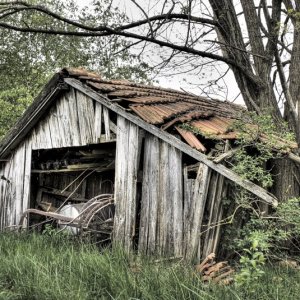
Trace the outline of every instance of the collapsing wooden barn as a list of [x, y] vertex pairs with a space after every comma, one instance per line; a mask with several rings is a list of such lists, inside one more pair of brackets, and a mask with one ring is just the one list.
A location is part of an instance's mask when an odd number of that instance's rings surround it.
[[[67, 68], [56, 74], [15, 126], [2, 141], [0, 151], [1, 166], [0, 171], [0, 230], [17, 227], [26, 209], [37, 209], [55, 213], [65, 205], [83, 205], [98, 195], [113, 194], [115, 203], [112, 239], [128, 249], [135, 249], [142, 253], [202, 258], [216, 250], [221, 229], [216, 225], [222, 218], [222, 199], [226, 197], [228, 181], [232, 181], [253, 193], [267, 203], [276, 205], [276, 199], [260, 187], [241, 178], [223, 165], [208, 159], [207, 154], [219, 142], [219, 146], [226, 148], [226, 141], [236, 139], [236, 133], [229, 130], [233, 120], [245, 113], [242, 107], [226, 102], [208, 99], [173, 90], [132, 83], [124, 80], [105, 80], [96, 74], [80, 69]], [[27, 220], [27, 226], [31, 226], [41, 221], [40, 216], [32, 215]], [[197, 128], [197, 134], [188, 128]]]

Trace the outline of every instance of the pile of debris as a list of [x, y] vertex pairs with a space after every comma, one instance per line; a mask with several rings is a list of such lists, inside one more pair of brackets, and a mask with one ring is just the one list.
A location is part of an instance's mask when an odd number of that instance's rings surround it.
[[231, 284], [234, 280], [232, 275], [235, 271], [228, 263], [227, 261], [224, 261], [216, 263], [215, 258], [215, 254], [211, 252], [200, 264], [196, 265], [196, 270], [199, 275], [200, 275], [202, 280], [207, 283], [211, 282], [220, 284], [227, 285]]

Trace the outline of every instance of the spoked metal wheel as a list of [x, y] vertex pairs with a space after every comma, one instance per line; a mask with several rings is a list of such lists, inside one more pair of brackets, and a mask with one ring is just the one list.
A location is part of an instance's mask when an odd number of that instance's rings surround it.
[[83, 230], [82, 233], [84, 234], [88, 233], [94, 243], [108, 243], [111, 239], [113, 228], [114, 217], [115, 211], [114, 199], [112, 194], [104, 194], [93, 198], [86, 203], [85, 204], [82, 209], [81, 215], [81, 225]]

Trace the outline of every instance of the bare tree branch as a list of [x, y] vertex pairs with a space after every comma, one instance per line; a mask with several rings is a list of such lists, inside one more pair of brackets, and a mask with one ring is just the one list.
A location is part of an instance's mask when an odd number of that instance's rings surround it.
[[201, 57], [205, 57], [213, 60], [222, 61], [230, 65], [235, 67], [245, 74], [246, 77], [254, 83], [257, 83], [259, 80], [244, 67], [234, 60], [229, 58], [208, 52], [203, 51], [192, 48], [185, 46], [178, 45], [149, 37], [129, 32], [111, 28], [106, 26], [101, 28], [101, 32], [89, 32], [73, 31], [59, 30], [45, 29], [25, 28], [12, 25], [2, 22], [0, 22], [0, 27], [10, 29], [21, 32], [41, 33], [55, 35], [67, 35], [71, 36], [92, 37], [90, 36], [97, 37], [116, 35], [146, 41], [163, 47], [167, 47], [171, 49], [177, 50], [181, 52], [184, 52], [197, 55]]

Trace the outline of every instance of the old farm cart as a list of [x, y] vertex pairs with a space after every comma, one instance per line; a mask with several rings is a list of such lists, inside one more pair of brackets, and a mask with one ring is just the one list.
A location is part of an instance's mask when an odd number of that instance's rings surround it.
[[[237, 183], [270, 205], [277, 205], [277, 200], [265, 190], [251, 182], [242, 179], [229, 169], [208, 159], [205, 153], [211, 152], [218, 140], [225, 148], [229, 141], [236, 138], [236, 134], [228, 129], [234, 118], [242, 115], [244, 111], [242, 107], [225, 102], [203, 98], [177, 91], [123, 81], [103, 79], [96, 74], [80, 69], [65, 69], [54, 76], [31, 106], [2, 142], [0, 150], [1, 165], [0, 196], [0, 225], [2, 230], [15, 226], [26, 209], [38, 209], [53, 212], [67, 204], [85, 203], [97, 195], [113, 193], [115, 200], [113, 239], [128, 250], [133, 248], [143, 253], [202, 258], [217, 249], [221, 228], [210, 225], [222, 220], [222, 198], [226, 196], [228, 180]], [[32, 216], [26, 225], [32, 225], [41, 220]], [[198, 136], [187, 129], [189, 125], [197, 129]]]

